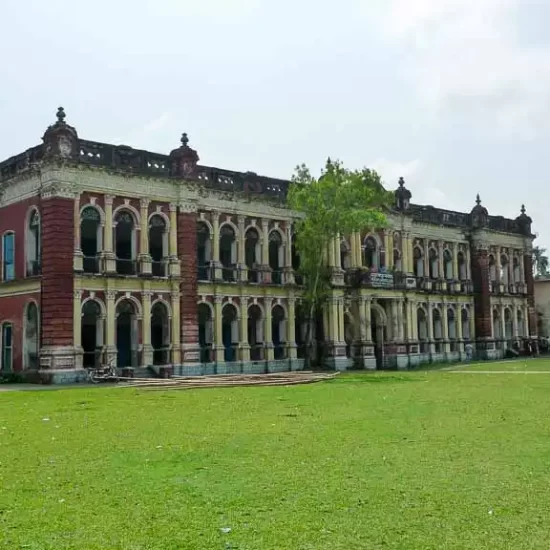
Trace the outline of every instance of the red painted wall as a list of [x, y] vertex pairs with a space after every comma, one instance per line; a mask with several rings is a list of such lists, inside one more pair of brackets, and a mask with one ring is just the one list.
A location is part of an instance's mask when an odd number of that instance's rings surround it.
[[40, 309], [40, 293], [32, 293], [30, 294], [13, 296], [0, 298], [0, 325], [6, 322], [10, 322], [13, 326], [13, 371], [20, 371], [24, 368], [22, 359], [24, 330], [23, 332], [25, 310], [27, 303], [34, 301]]
[[29, 209], [33, 206], [37, 206], [40, 211], [40, 198], [36, 196], [23, 201], [1, 208], [0, 209], [0, 283], [1, 285], [3, 270], [3, 254], [1, 237], [7, 231], [15, 231], [15, 271], [16, 281], [25, 278], [25, 225], [28, 219]]

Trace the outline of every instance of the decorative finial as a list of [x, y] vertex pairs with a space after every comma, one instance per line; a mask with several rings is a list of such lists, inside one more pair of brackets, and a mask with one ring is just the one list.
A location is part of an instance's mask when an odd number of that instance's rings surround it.
[[57, 111], [57, 115], [56, 113], [58, 123], [61, 124], [63, 124], [66, 117], [66, 115], [63, 107], [60, 106]]
[[479, 193], [476, 196], [476, 204], [479, 206], [481, 203], [481, 201]]
[[405, 178], [401, 177], [399, 179], [399, 185], [402, 189], [404, 187], [405, 183], [404, 179]]
[[521, 214], [524, 215], [525, 215], [526, 211], [525, 206], [526, 205], [522, 204], [521, 209]]
[[181, 142], [182, 146], [187, 147], [189, 142], [188, 136], [187, 133], [183, 133], [181, 137]]

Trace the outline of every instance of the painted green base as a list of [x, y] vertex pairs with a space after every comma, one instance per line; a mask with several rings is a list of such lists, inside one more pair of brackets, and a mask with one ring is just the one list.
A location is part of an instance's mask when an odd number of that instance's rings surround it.
[[33, 377], [35, 382], [46, 385], [66, 385], [86, 382], [88, 378], [88, 372], [84, 369], [61, 369], [57, 370], [49, 369], [42, 369], [37, 372], [36, 378]]

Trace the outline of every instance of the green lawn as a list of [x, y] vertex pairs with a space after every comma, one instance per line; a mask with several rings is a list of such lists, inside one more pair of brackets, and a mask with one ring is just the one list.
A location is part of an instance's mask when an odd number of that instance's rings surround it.
[[246, 388], [166, 392], [125, 389], [88, 389], [0, 393], [0, 548], [59, 549], [319, 550], [392, 549], [549, 549], [548, 519], [550, 508], [550, 376], [486, 375], [433, 371], [404, 373], [369, 373], [343, 376], [326, 383], [285, 388]]
[[472, 362], [471, 364], [465, 363], [461, 365], [455, 365], [449, 368], [452, 370], [485, 371], [491, 371], [530, 372], [550, 372], [550, 359], [546, 358], [538, 359], [526, 357], [495, 362]]

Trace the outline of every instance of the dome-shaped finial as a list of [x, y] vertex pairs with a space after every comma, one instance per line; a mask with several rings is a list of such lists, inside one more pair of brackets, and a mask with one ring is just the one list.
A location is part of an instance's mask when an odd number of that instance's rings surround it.
[[521, 213], [523, 216], [526, 212], [525, 206], [523, 203], [521, 206]]
[[181, 137], [181, 142], [182, 146], [187, 147], [189, 142], [188, 134], [184, 132]]
[[61, 106], [59, 106], [56, 115], [58, 124], [64, 124], [66, 116], [66, 114], [64, 108]]
[[398, 183], [399, 183], [399, 187], [402, 188], [404, 187], [405, 183], [405, 181], [403, 177], [400, 177]]
[[481, 201], [479, 193], [476, 196], [476, 205], [481, 205]]

